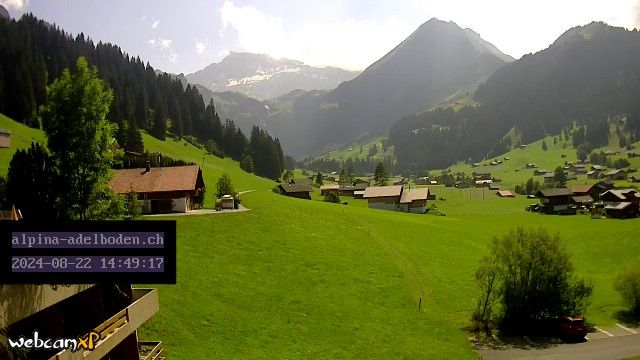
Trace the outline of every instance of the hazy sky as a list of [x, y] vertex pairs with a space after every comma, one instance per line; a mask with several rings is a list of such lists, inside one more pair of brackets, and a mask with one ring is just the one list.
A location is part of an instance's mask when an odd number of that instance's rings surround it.
[[82, 32], [94, 39], [116, 43], [129, 53], [151, 63], [155, 68], [174, 73], [190, 73], [220, 60], [230, 51], [248, 51], [295, 59], [314, 65], [328, 65], [361, 70], [385, 54], [423, 23], [433, 17], [456, 22], [459, 26], [473, 29], [504, 52], [516, 58], [545, 48], [568, 28], [597, 20], [629, 28], [640, 27], [640, 0], [484, 0], [358, 0], [346, 1], [334, 0], [312, 1], [286, 0], [194, 0], [182, 1], [160, 0], [110, 1], [88, 0], [0, 0], [15, 18], [26, 12], [32, 12], [38, 17], [57, 24], [65, 30], [74, 34]]

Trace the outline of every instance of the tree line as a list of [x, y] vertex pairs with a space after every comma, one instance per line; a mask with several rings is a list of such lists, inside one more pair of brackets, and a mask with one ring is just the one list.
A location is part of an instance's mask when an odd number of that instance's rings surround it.
[[[284, 160], [280, 143], [265, 132], [256, 132], [257, 139], [250, 139], [230, 120], [221, 121], [211, 100], [206, 106], [201, 95], [195, 86], [188, 85], [184, 87], [180, 81], [165, 73], [159, 73], [138, 57], [129, 56], [116, 45], [100, 42], [96, 44], [82, 33], [74, 37], [55, 26], [38, 19], [29, 13], [18, 20], [0, 20], [0, 112], [18, 121], [37, 128], [46, 126], [40, 110], [47, 100], [46, 88], [49, 83], [63, 74], [64, 69], [71, 68], [79, 57], [84, 57], [90, 66], [96, 66], [100, 77], [114, 93], [106, 118], [117, 125], [114, 135], [121, 148], [141, 154], [144, 150], [140, 129], [163, 141], [168, 136], [179, 138], [191, 135], [201, 143], [213, 142], [220, 153], [239, 161], [248, 156], [253, 157], [257, 175], [278, 178], [275, 174], [283, 168]], [[266, 153], [278, 155], [276, 159], [254, 152], [258, 148]]]

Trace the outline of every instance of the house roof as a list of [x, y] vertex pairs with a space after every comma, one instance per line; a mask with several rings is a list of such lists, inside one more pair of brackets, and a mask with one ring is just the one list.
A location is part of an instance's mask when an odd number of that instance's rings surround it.
[[340, 186], [337, 184], [329, 184], [320, 186], [320, 191], [327, 190], [338, 190]]
[[587, 195], [583, 195], [581, 196], [573, 196], [572, 199], [575, 203], [591, 203], [593, 202], [593, 198], [591, 196]]
[[547, 172], [542, 175], [543, 178], [552, 178], [556, 175], [555, 174], [551, 172]]
[[611, 194], [617, 198], [621, 200], [625, 200], [629, 198], [629, 196], [636, 197], [640, 197], [640, 196], [635, 189], [612, 189], [606, 191], [599, 196], [604, 197], [608, 196], [607, 195], [607, 194]]
[[339, 190], [363, 190], [367, 188], [369, 184], [367, 183], [358, 183], [352, 186], [350, 185], [341, 185], [339, 186]]
[[402, 192], [403, 186], [401, 185], [395, 185], [391, 186], [380, 186], [368, 187], [366, 188], [363, 196], [364, 198], [387, 197], [393, 197], [400, 196]]
[[363, 195], [365, 191], [363, 190], [357, 190], [359, 191], [354, 191], [354, 195]]
[[624, 209], [632, 204], [631, 202], [617, 202], [605, 206], [604, 209], [611, 210], [620, 210]]
[[156, 167], [152, 168], [147, 172], [145, 168], [123, 169], [114, 170], [114, 175], [108, 185], [115, 193], [120, 194], [128, 193], [132, 191], [138, 193], [146, 193], [176, 191], [184, 191], [195, 190], [198, 178], [199, 168], [196, 164], [188, 166], [162, 167]]
[[310, 192], [312, 191], [312, 187], [310, 185], [294, 183], [292, 184], [287, 184], [281, 183], [280, 186], [286, 193], [306, 192]]
[[415, 189], [410, 189], [403, 191], [401, 196], [400, 203], [410, 203], [414, 201], [427, 200], [429, 193], [429, 188], [413, 188]]
[[500, 190], [495, 193], [501, 197], [514, 197], [513, 193], [511, 191], [507, 190]]
[[546, 188], [548, 189], [543, 189], [538, 191], [537, 196], [548, 197], [564, 196], [568, 196], [573, 195], [572, 191], [566, 188]]
[[594, 185], [592, 184], [585, 184], [583, 185], [576, 185], [571, 188], [572, 192], [577, 194], [580, 193], [587, 193], [592, 190], [592, 189]]
[[607, 167], [600, 165], [592, 165], [592, 169], [595, 170], [603, 170]]
[[295, 179], [294, 178], [293, 183], [300, 185], [305, 185], [312, 186], [313, 183], [311, 179], [307, 178], [298, 178], [300, 179]]
[[615, 169], [610, 171], [606, 173], [605, 172], [605, 176], [615, 175], [623, 171], [624, 170], [619, 169]]
[[477, 180], [476, 179], [475, 184], [490, 184], [494, 181], [490, 180]]

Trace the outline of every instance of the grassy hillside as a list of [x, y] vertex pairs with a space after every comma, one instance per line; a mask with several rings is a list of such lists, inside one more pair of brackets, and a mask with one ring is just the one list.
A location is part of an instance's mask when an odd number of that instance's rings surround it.
[[[481, 162], [481, 166], [475, 167], [467, 163], [459, 163], [447, 168], [454, 172], [463, 172], [470, 174], [474, 172], [489, 172], [495, 177], [503, 180], [503, 186], [509, 188], [527, 181], [530, 177], [543, 183], [543, 178], [532, 175], [534, 169], [524, 169], [527, 163], [536, 163], [539, 170], [545, 169], [552, 172], [558, 166], [564, 166], [565, 161], [575, 162], [577, 160], [576, 151], [569, 142], [559, 141], [554, 146], [554, 137], [550, 136], [527, 145], [526, 148], [517, 148], [499, 156]], [[627, 158], [628, 151], [617, 146], [618, 141], [614, 132], [609, 145], [595, 150], [597, 152], [603, 150], [620, 151], [620, 156], [611, 156], [611, 160], [622, 157]], [[578, 180], [569, 182], [570, 184], [577, 183], [592, 183], [598, 180], [587, 179], [586, 175], [579, 175]], [[640, 165], [640, 158], [628, 159], [632, 167], [638, 169]], [[490, 162], [496, 160], [502, 160], [502, 164], [491, 166]], [[640, 142], [633, 145], [637, 148], [631, 151], [639, 152]], [[547, 143], [547, 151], [542, 150], [542, 141]], [[630, 185], [626, 182], [616, 182], [620, 186]]]
[[11, 148], [0, 148], [0, 176], [5, 176], [8, 169], [9, 163], [15, 152], [19, 149], [23, 149], [28, 148], [33, 141], [43, 143], [47, 141], [42, 131], [30, 128], [20, 123], [14, 121], [2, 114], [0, 114], [0, 128], [11, 130]]
[[[232, 161], [203, 155], [202, 151], [190, 145], [173, 141], [163, 142], [144, 136], [147, 149], [201, 164], [208, 189], [207, 203], [211, 204], [215, 180], [224, 170], [230, 174], [237, 190], [257, 190], [242, 196], [244, 204], [253, 210], [248, 212], [205, 216], [167, 217], [178, 221], [177, 285], [158, 285], [161, 311], [139, 331], [140, 340], [161, 339], [169, 357], [196, 359], [225, 358], [370, 358], [380, 359], [411, 358], [477, 358], [462, 329], [468, 324], [477, 289], [472, 275], [492, 238], [518, 225], [540, 227], [559, 233], [564, 240], [578, 274], [592, 280], [595, 287], [593, 301], [586, 315], [590, 321], [602, 326], [620, 322], [616, 316], [624, 307], [612, 285], [613, 278], [627, 264], [639, 260], [640, 244], [636, 236], [640, 220], [596, 220], [586, 216], [547, 216], [525, 212], [524, 208], [531, 200], [521, 197], [502, 199], [480, 189], [461, 190], [441, 187], [431, 188], [440, 200], [433, 201], [446, 216], [419, 215], [367, 209], [361, 201], [343, 205], [289, 198], [272, 193], [273, 182], [245, 173]], [[418, 311], [420, 297], [424, 302]]]
[[387, 135], [372, 135], [370, 136], [366, 136], [342, 148], [330, 151], [316, 158], [328, 160], [333, 159], [339, 161], [344, 161], [348, 159], [365, 158], [369, 158], [369, 149], [374, 145], [376, 145], [378, 149], [377, 153], [372, 157], [378, 161], [389, 157], [393, 158], [393, 146], [390, 146], [384, 151], [383, 142]]

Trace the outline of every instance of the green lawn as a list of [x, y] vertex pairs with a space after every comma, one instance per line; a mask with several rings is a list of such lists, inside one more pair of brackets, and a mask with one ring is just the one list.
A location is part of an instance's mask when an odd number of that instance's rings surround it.
[[[368, 209], [364, 201], [342, 198], [348, 205], [324, 203], [316, 192], [312, 201], [289, 198], [273, 193], [274, 182], [245, 173], [234, 161], [206, 156], [197, 148], [172, 141], [160, 142], [145, 135], [147, 149], [201, 164], [208, 189], [206, 204], [212, 204], [215, 181], [224, 170], [230, 174], [237, 190], [257, 190], [243, 196], [243, 202], [252, 211], [232, 214], [175, 217], [178, 225], [178, 276], [176, 285], [159, 285], [161, 309], [139, 332], [140, 340], [162, 340], [169, 358], [209, 359], [214, 358], [392, 358], [477, 358], [463, 329], [468, 324], [476, 293], [473, 274], [492, 237], [517, 226], [541, 227], [561, 234], [578, 273], [594, 282], [594, 297], [586, 315], [590, 322], [604, 326], [619, 322], [615, 316], [624, 306], [611, 284], [614, 277], [626, 264], [640, 260], [640, 242], [637, 235], [640, 220], [596, 220], [586, 216], [547, 216], [525, 212], [524, 207], [533, 201], [522, 197], [502, 199], [487, 190], [432, 187], [439, 200], [433, 201], [446, 216], [420, 215]], [[420, 297], [423, 301], [422, 309], [417, 310]]]
[[44, 144], [46, 141], [44, 134], [38, 130], [30, 128], [20, 123], [14, 121], [2, 114], [0, 114], [0, 128], [11, 130], [11, 148], [0, 148], [0, 176], [5, 176], [8, 168], [9, 163], [15, 152], [19, 149], [27, 149], [33, 141], [39, 142]]

